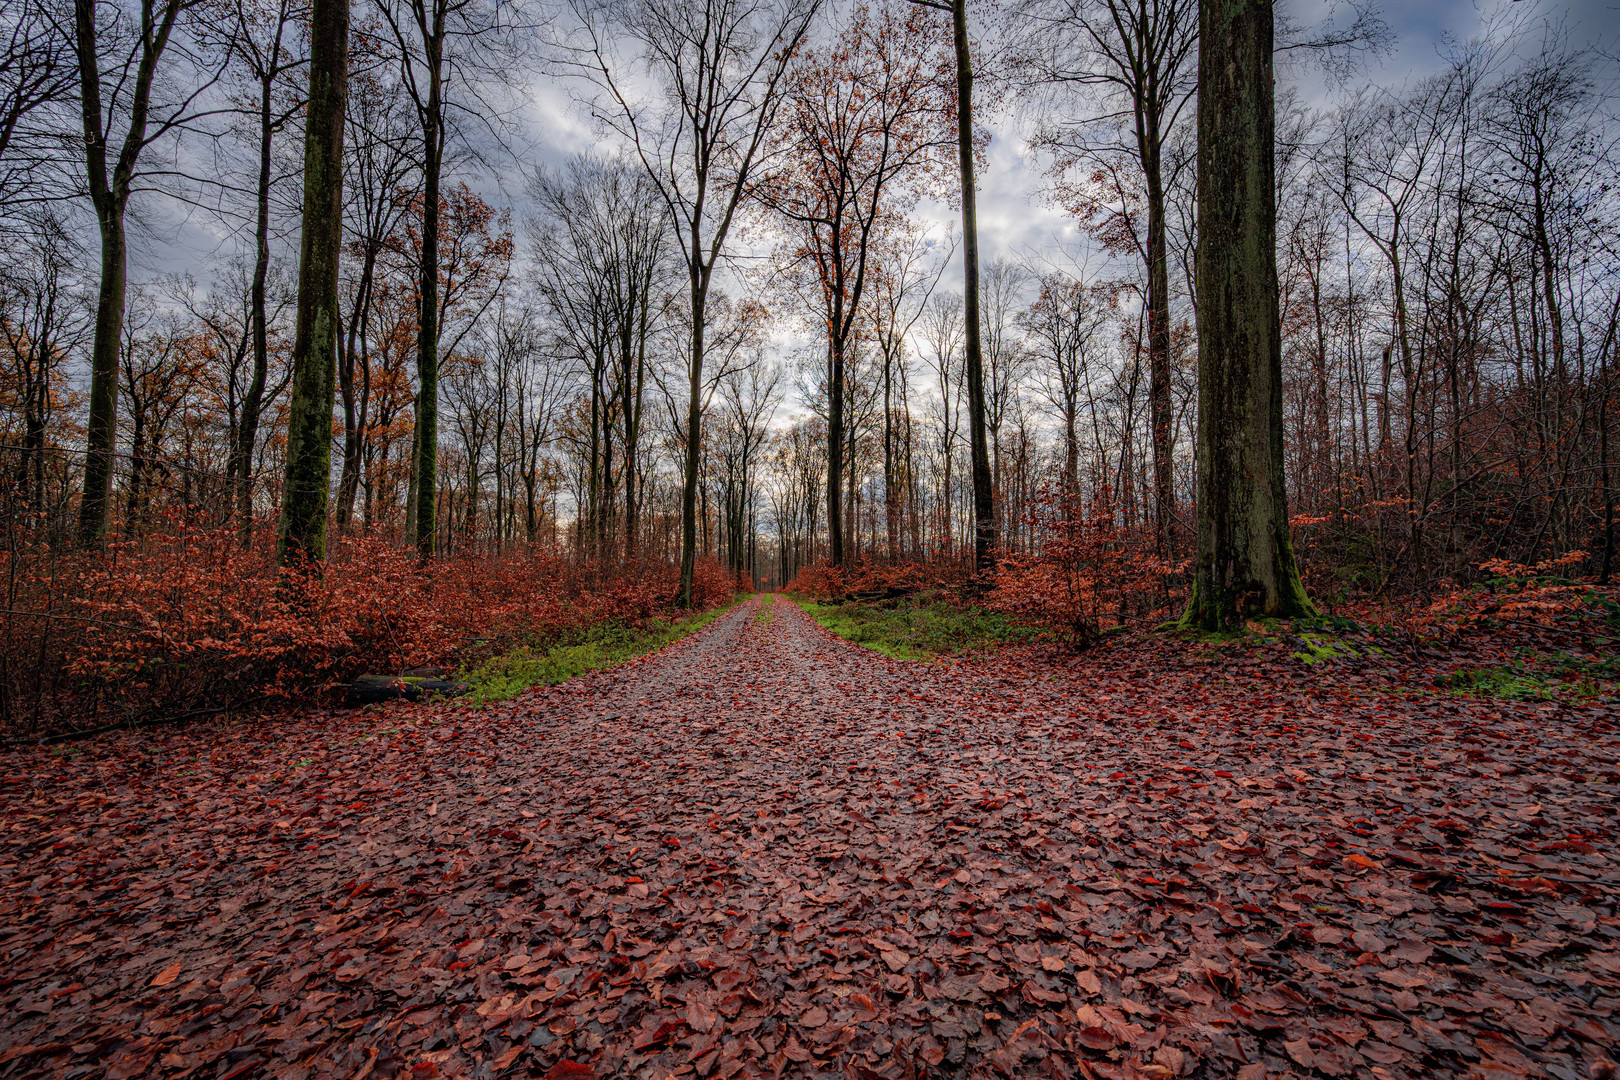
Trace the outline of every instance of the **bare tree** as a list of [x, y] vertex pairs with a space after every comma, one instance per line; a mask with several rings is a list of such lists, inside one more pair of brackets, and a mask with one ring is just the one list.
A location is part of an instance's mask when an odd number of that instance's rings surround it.
[[[101, 242], [101, 271], [92, 355], [83, 492], [80, 508], [80, 543], [99, 545], [106, 531], [116, 432], [118, 357], [126, 299], [128, 254], [125, 220], [142, 150], [198, 121], [205, 93], [219, 77], [218, 61], [189, 47], [183, 22], [202, 0], [133, 0], [133, 10], [102, 0], [75, 0], [73, 42], [78, 74], [87, 190], [98, 219]], [[159, 67], [176, 63], [194, 68], [190, 79], [160, 79]], [[154, 97], [155, 90], [181, 89]]]
[[70, 398], [66, 390], [65, 361], [85, 345], [91, 324], [74, 272], [83, 251], [68, 228], [56, 216], [44, 211], [30, 226], [34, 241], [30, 259], [0, 265], [0, 359], [5, 389], [0, 394], [8, 404], [9, 422], [4, 427], [6, 441], [21, 446], [15, 475], [3, 480], [22, 496], [21, 502], [37, 513], [46, 509], [47, 456], [53, 423]]
[[[635, 558], [639, 491], [637, 478], [648, 366], [647, 344], [662, 322], [669, 275], [667, 213], [640, 164], [579, 158], [560, 175], [537, 173], [529, 189], [542, 214], [545, 232], [536, 249], [545, 295], [559, 325], [568, 335], [590, 387], [589, 529], [597, 544], [609, 544], [618, 493], [622, 487], [624, 556]], [[613, 468], [615, 442], [621, 452], [618, 473]]]
[[961, 423], [961, 399], [964, 393], [963, 383], [965, 328], [962, 297], [952, 294], [935, 293], [921, 319], [919, 328], [924, 344], [924, 357], [933, 368], [939, 390], [935, 404], [940, 413], [939, 446], [940, 459], [937, 537], [947, 558], [955, 552], [953, 500], [955, 496], [954, 462]]
[[[606, 94], [595, 115], [633, 148], [676, 223], [678, 246], [687, 272], [690, 321], [685, 463], [682, 498], [681, 601], [690, 607], [697, 538], [697, 504], [704, 388], [706, 309], [715, 270], [724, 256], [738, 212], [772, 149], [772, 135], [784, 97], [786, 72], [822, 0], [614, 0], [598, 8], [583, 9], [581, 61]], [[633, 62], [621, 58], [613, 43], [622, 34], [640, 48], [639, 61], [656, 81], [655, 91], [644, 100], [636, 95]]]
[[[1175, 177], [1166, 171], [1166, 146], [1195, 90], [1199, 4], [1194, 0], [1027, 0], [1016, 9], [1024, 29], [1021, 59], [1037, 82], [1073, 92], [1055, 99], [1040, 140], [1056, 154], [1060, 165], [1075, 163], [1090, 171], [1102, 160], [1129, 155], [1141, 172], [1146, 215], [1145, 235], [1139, 234], [1130, 215], [1105, 214], [1122, 228], [1146, 265], [1150, 410], [1159, 544], [1168, 553], [1173, 546], [1174, 482], [1173, 477], [1174, 431], [1171, 419], [1170, 327], [1171, 311], [1167, 232], [1167, 191]], [[1074, 96], [1090, 100], [1093, 110], [1078, 120], [1071, 119]], [[1074, 200], [1093, 216], [1105, 213], [1096, 201]]]
[[13, 217], [21, 205], [37, 202], [60, 194], [44, 182], [43, 173], [55, 165], [53, 127], [66, 120], [58, 107], [69, 103], [77, 81], [72, 35], [63, 32], [64, 6], [59, 0], [14, 0], [0, 15], [0, 221]]
[[415, 106], [420, 127], [421, 215], [418, 286], [417, 392], [414, 465], [416, 492], [411, 519], [418, 553], [423, 560], [433, 557], [436, 534], [438, 394], [440, 352], [439, 241], [443, 172], [455, 114], [488, 131], [496, 131], [502, 113], [485, 89], [507, 78], [500, 64], [516, 55], [509, 47], [521, 37], [521, 6], [496, 0], [379, 0], [376, 6], [391, 35], [402, 86]]
[[756, 364], [734, 371], [719, 383], [721, 436], [715, 449], [721, 468], [721, 496], [727, 565], [735, 581], [742, 581], [744, 573], [753, 574], [753, 516], [758, 484], [757, 469], [780, 396], [780, 369], [766, 364]]
[[1008, 507], [1000, 495], [1004, 489], [1001, 432], [1015, 402], [1027, 363], [1027, 357], [1018, 338], [1018, 318], [1028, 277], [1026, 269], [1018, 263], [996, 258], [987, 265], [982, 280], [983, 343], [987, 369], [985, 411], [994, 488], [998, 495], [997, 509], [1004, 519], [998, 524], [998, 535], [1005, 536], [1009, 528]]
[[[1039, 392], [1057, 413], [1060, 427], [1062, 455], [1060, 479], [1065, 492], [1071, 494], [1079, 490], [1080, 423], [1082, 406], [1090, 407], [1094, 445], [1104, 452], [1107, 443], [1102, 434], [1092, 386], [1092, 370], [1098, 358], [1100, 333], [1108, 321], [1108, 312], [1090, 287], [1079, 279], [1056, 271], [1043, 274], [1038, 283], [1039, 294], [1034, 302], [1019, 318], [1040, 375], [1036, 384]], [[1108, 472], [1105, 458], [1101, 471]]]
[[298, 23], [308, 12], [291, 0], [278, 0], [268, 9], [259, 9], [243, 0], [237, 0], [233, 12], [232, 53], [251, 80], [255, 97], [247, 103], [253, 119], [253, 133], [256, 140], [253, 226], [254, 252], [250, 291], [252, 374], [240, 401], [240, 414], [228, 467], [229, 479], [234, 483], [238, 528], [244, 546], [251, 541], [253, 518], [253, 458], [269, 377], [269, 337], [270, 315], [267, 293], [270, 271], [271, 212], [275, 139], [305, 105], [301, 94], [281, 92], [281, 82], [307, 60], [297, 49]]
[[846, 440], [846, 379], [868, 279], [869, 256], [884, 219], [903, 212], [912, 188], [934, 170], [939, 149], [949, 143], [949, 100], [940, 79], [942, 59], [923, 43], [922, 11], [914, 9], [906, 20], [891, 6], [874, 12], [859, 7], [842, 34], [823, 49], [808, 50], [793, 68], [787, 127], [788, 152], [784, 165], [762, 188], [765, 200], [791, 224], [788, 258], [793, 267], [813, 278], [812, 292], [828, 339], [827, 416], [829, 461], [827, 507], [831, 562], [845, 564], [842, 511]]
[[418, 191], [414, 175], [411, 106], [402, 91], [379, 70], [355, 72], [354, 89], [349, 95], [347, 125], [349, 149], [345, 157], [345, 213], [350, 257], [344, 285], [347, 316], [338, 359], [338, 384], [343, 416], [343, 446], [335, 524], [342, 531], [350, 525], [374, 426], [378, 419], [373, 394], [373, 348], [390, 263], [399, 259], [407, 246], [405, 223]]
[[873, 333], [879, 356], [883, 419], [883, 471], [886, 540], [890, 559], [899, 557], [902, 544], [902, 497], [915, 497], [908, 469], [904, 469], [910, 440], [907, 365], [908, 339], [923, 314], [954, 251], [955, 241], [930, 265], [934, 245], [921, 234], [895, 232], [885, 236], [880, 243], [869, 307]]

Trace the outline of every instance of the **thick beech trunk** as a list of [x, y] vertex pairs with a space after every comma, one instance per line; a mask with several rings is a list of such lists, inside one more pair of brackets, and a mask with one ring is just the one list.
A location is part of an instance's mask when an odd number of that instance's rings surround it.
[[349, 13], [347, 0], [314, 0], [311, 16], [310, 84], [306, 116], [304, 191], [296, 324], [292, 355], [292, 393], [279, 534], [279, 558], [283, 564], [324, 560], [331, 465], [332, 422], [337, 344], [341, 320], [338, 298], [338, 276], [342, 235], [342, 154], [347, 75]]
[[1222, 630], [1248, 616], [1305, 616], [1314, 610], [1303, 589], [1290, 542], [1283, 471], [1280, 307], [1275, 242], [1273, 10], [1266, 0], [1202, 0], [1197, 192], [1199, 219], [1197, 250], [1199, 401], [1196, 579], [1184, 623], [1211, 631]]

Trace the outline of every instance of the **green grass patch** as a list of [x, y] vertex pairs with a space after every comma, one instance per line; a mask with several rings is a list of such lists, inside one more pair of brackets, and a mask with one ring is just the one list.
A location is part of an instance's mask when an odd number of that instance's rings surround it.
[[536, 685], [552, 685], [591, 671], [613, 667], [660, 649], [700, 629], [731, 609], [744, 598], [740, 595], [727, 604], [703, 612], [671, 620], [654, 620], [644, 626], [627, 625], [616, 621], [603, 622], [585, 629], [576, 639], [544, 649], [521, 647], [486, 660], [460, 673], [458, 677], [472, 686], [470, 694], [456, 700], [472, 705], [507, 700]]
[[1031, 639], [1039, 635], [1037, 630], [1015, 624], [1003, 615], [974, 606], [962, 606], [943, 600], [902, 601], [883, 605], [856, 602], [818, 603], [796, 595], [793, 600], [822, 626], [840, 637], [901, 660], [927, 660], [937, 656]]
[[1436, 678], [1437, 686], [1459, 696], [1525, 701], [1536, 700], [1547, 700], [1555, 696], [1554, 689], [1545, 676], [1513, 665], [1499, 666], [1455, 671]]
[[774, 603], [775, 599], [774, 594], [764, 594], [754, 617], [754, 621], [758, 626], [763, 627], [770, 625], [775, 615]]
[[1436, 688], [1460, 696], [1517, 701], [1584, 700], [1612, 698], [1620, 691], [1620, 664], [1609, 660], [1600, 661], [1560, 655], [1548, 658], [1536, 657], [1539, 662], [1535, 667], [1521, 661], [1481, 668], [1458, 670], [1435, 678]]

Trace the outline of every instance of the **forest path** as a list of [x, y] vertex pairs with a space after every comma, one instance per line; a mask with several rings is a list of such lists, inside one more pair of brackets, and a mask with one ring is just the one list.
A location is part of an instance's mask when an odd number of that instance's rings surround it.
[[901, 663], [831, 637], [789, 601], [752, 599], [664, 652], [479, 710], [448, 703], [106, 737], [70, 753], [13, 753], [0, 794], [1, 1075], [549, 1076], [1038, 1074], [1137, 1077], [1260, 1075], [1291, 1068], [1320, 1074], [1519, 1075], [1547, 1063], [1556, 1075], [1599, 1076], [1620, 980], [1614, 714], [1302, 694], [1240, 670], [1148, 670], [1124, 661]]

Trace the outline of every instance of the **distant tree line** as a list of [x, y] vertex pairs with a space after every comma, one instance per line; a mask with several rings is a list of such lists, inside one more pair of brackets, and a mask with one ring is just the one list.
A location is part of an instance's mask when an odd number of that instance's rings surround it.
[[[1305, 27], [1236, 0], [1019, 0], [1002, 4], [804, 0], [581, 0], [557, 10], [486, 0], [17, 0], [0, 20], [0, 471], [9, 548], [96, 549], [180, 524], [235, 530], [245, 546], [278, 534], [284, 559], [322, 559], [328, 536], [383, 536], [429, 562], [548, 545], [597, 566], [681, 563], [712, 554], [738, 577], [781, 584], [807, 565], [920, 562], [991, 575], [997, 556], [1039, 557], [1054, 532], [1053, 505], [1162, 560], [1164, 590], [1213, 626], [1246, 610], [1305, 611], [1316, 598], [1426, 593], [1496, 557], [1529, 563], [1582, 550], [1579, 573], [1613, 575], [1620, 263], [1610, 72], [1601, 55], [1545, 12], [1504, 5], [1426, 77], [1390, 88], [1378, 76], [1389, 32], [1369, 10]], [[1015, 129], [1050, 202], [1068, 215], [1069, 238], [980, 258], [985, 156]], [[597, 152], [543, 160], [564, 122], [602, 136]], [[1295, 72], [1325, 73], [1332, 94], [1309, 103], [1288, 87]], [[1219, 580], [1218, 613], [1197, 614]]]

